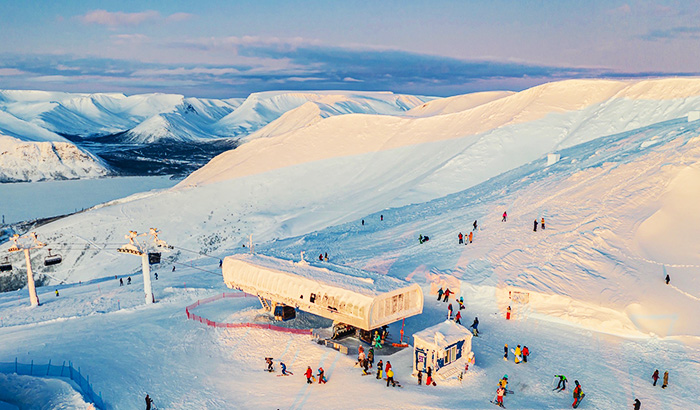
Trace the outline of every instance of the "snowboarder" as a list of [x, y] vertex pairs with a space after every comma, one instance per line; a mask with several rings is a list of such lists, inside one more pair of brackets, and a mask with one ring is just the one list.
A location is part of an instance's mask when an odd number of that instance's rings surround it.
[[473, 230], [476, 230], [477, 228], [477, 220], [475, 220], [473, 224]]
[[463, 234], [460, 232], [459, 231], [458, 238], [458, 244], [463, 244], [464, 240], [463, 242]]
[[124, 285], [123, 278], [120, 278], [119, 280], [120, 286], [123, 286]]
[[463, 301], [463, 297], [461, 295], [460, 298], [458, 301], [460, 308], [459, 306], [459, 310], [461, 310], [465, 309]]
[[509, 306], [507, 307], [506, 318], [508, 320], [510, 320], [511, 316], [511, 306]]
[[326, 251], [324, 254], [324, 261], [327, 262], [328, 262], [329, 258], [328, 259], [328, 255]]
[[323, 261], [323, 254], [321, 254], [323, 253], [319, 254], [319, 261]]
[[376, 379], [381, 379], [382, 377], [383, 366], [383, 362], [380, 358], [380, 360], [378, 363], [377, 370], [377, 374]]
[[565, 390], [567, 381], [568, 381], [564, 375], [556, 375], [554, 376], [555, 378], [558, 377], [559, 379], [559, 381], [555, 389], [553, 390], [557, 390], [561, 391]]
[[151, 408], [153, 401], [148, 394], [147, 394], [145, 398], [146, 406], [146, 410], [151, 410]]
[[176, 268], [175, 267], [173, 264], [172, 271], [173, 272], [174, 272]]
[[502, 222], [506, 222], [507, 220], [507, 213], [505, 210], [502, 216]]
[[543, 231], [545, 228], [545, 220], [543, 216], [541, 219], [541, 224], [540, 222], [541, 228]]
[[577, 380], [575, 380], [575, 384], [576, 386], [574, 390], [573, 391], [573, 395], [574, 401], [572, 404], [572, 408], [577, 408], [580, 401], [583, 398], [584, 394], [583, 395], [581, 386]]
[[434, 385], [434, 381], [432, 379], [432, 368], [430, 367], [428, 367], [426, 373], [427, 378], [426, 379], [426, 385]]
[[444, 292], [442, 288], [442, 286], [438, 291], [438, 293], [437, 291], [438, 296], [437, 300], [440, 301]]
[[526, 363], [527, 363], [527, 357], [528, 357], [530, 353], [528, 348], [527, 346], [523, 346], [522, 353], [523, 362]]
[[369, 363], [369, 368], [371, 368], [373, 367], [374, 359], [374, 350], [371, 346], [370, 348], [367, 355], [367, 360]]
[[475, 318], [470, 328], [473, 328], [473, 332], [475, 336], [478, 336], [478, 328], [479, 322], [478, 317], [475, 317]]
[[56, 288], [55, 293], [56, 297], [59, 297], [59, 292]]
[[507, 361], [508, 359], [508, 344], [505, 344], [504, 347], [504, 361]]
[[500, 406], [500, 407], [504, 407], [503, 400], [503, 398], [505, 394], [505, 390], [504, 388], [499, 386], [497, 390], [496, 399], [496, 404]]
[[455, 317], [455, 321], [457, 324], [461, 324], [461, 313], [462, 312], [458, 311]]
[[154, 273], [155, 279], [156, 280], [158, 280], [158, 273], [156, 272]]
[[656, 386], [657, 382], [659, 378], [659, 373], [658, 369], [656, 369], [652, 376], [652, 378], [654, 381], [653, 386]]
[[669, 376], [668, 371], [665, 371], [663, 377], [663, 381], [662, 388], [665, 389], [667, 387], [668, 383], [668, 378]]
[[641, 401], [640, 403], [639, 399], [635, 399], [634, 404], [634, 410], [640, 410], [641, 406]]
[[451, 302], [448, 306], [448, 320], [451, 320], [452, 318], [453, 311]]
[[509, 375], [504, 375], [499, 381], [499, 387], [503, 388], [505, 390], [504, 394], [507, 394], [508, 376]]
[[448, 302], [449, 298], [450, 295], [454, 293], [448, 289], [450, 288], [446, 288], [446, 290], [444, 292], [444, 297], [443, 302]]
[[362, 226], [366, 225], [365, 224], [365, 222], [363, 218], [361, 222]]
[[[392, 371], [390, 367], [387, 370], [386, 375], [387, 373], [387, 388], [389, 385], [390, 382], [394, 388], [396, 386], [396, 384], [393, 377], [394, 375], [393, 369]], [[388, 366], [388, 361], [387, 364]]]
[[534, 220], [534, 224], [533, 231], [535, 232], [537, 231], [538, 223], [537, 219]]
[[274, 371], [272, 358], [270, 357], [266, 357], [265, 360], [267, 364], [267, 370], [268, 372], [272, 372]]
[[308, 366], [306, 371], [305, 373], [307, 380], [307, 384], [312, 384], [312, 380], [311, 380], [313, 376], [312, 374], [312, 370], [310, 366]]
[[667, 285], [669, 284], [670, 280], [670, 276], [667, 274], [665, 278], [665, 281]]
[[418, 385], [422, 385], [422, 371], [419, 370], [417, 376], [418, 381]]
[[473, 238], [473, 232], [470, 232], [469, 235], [469, 242], [471, 245]]
[[127, 279], [127, 285], [130, 285], [131, 281], [131, 277], [129, 276]]
[[286, 368], [286, 365], [282, 362], [280, 362], [281, 370], [282, 375], [292, 375], [294, 374], [290, 371], [288, 372]]
[[514, 360], [516, 364], [519, 364], [521, 360], [521, 349], [520, 345], [517, 345], [515, 350], [514, 353]]

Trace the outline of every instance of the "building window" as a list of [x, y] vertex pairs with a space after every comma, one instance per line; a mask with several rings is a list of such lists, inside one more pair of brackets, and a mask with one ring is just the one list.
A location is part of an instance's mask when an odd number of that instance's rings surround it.
[[315, 293], [311, 293], [310, 296], [309, 300], [311, 303], [315, 303], [316, 295]]

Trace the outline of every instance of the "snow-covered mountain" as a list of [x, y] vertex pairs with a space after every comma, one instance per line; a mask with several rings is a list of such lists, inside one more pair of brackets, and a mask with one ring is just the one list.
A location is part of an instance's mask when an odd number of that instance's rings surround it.
[[[115, 252], [129, 230], [144, 232], [154, 226], [174, 249], [170, 254], [178, 271], [163, 269], [155, 290], [160, 303], [139, 309], [143, 294], [113, 280], [68, 288], [66, 301], [46, 292], [46, 307], [32, 310], [21, 307], [14, 296], [0, 299], [0, 309], [13, 327], [0, 333], [28, 350], [44, 352], [47, 345], [66, 356], [80, 344], [83, 357], [88, 357], [116, 408], [130, 408], [146, 387], [158, 391], [163, 406], [176, 408], [285, 407], [326, 407], [332, 399], [339, 409], [363, 407], [356, 397], [358, 387], [372, 396], [372, 407], [441, 408], [487, 408], [497, 378], [509, 373], [515, 394], [507, 398], [517, 408], [561, 408], [570, 406], [570, 397], [551, 391], [551, 375], [563, 373], [584, 383], [589, 408], [618, 408], [634, 395], [655, 408], [686, 408], [697, 400], [692, 388], [675, 382], [665, 390], [652, 387], [648, 379], [656, 366], [683, 381], [698, 373], [700, 284], [695, 273], [700, 266], [696, 237], [700, 224], [693, 208], [700, 198], [700, 121], [687, 122], [687, 112], [700, 109], [700, 79], [667, 79], [627, 82], [596, 80], [553, 83], [494, 99], [450, 114], [449, 103], [417, 116], [352, 114], [324, 117], [310, 104], [261, 130], [232, 151], [221, 155], [173, 189], [134, 195], [37, 228], [40, 238], [62, 253], [65, 262], [49, 271], [55, 284], [132, 274], [140, 269], [139, 258]], [[359, 374], [353, 359], [309, 342], [307, 336], [272, 337], [264, 330], [190, 328], [181, 313], [187, 304], [222, 291], [218, 259], [240, 250], [251, 234], [258, 252], [298, 261], [301, 255], [329, 254], [330, 263], [363, 269], [420, 284], [426, 294], [424, 315], [406, 320], [406, 336], [444, 319], [445, 307], [429, 293], [444, 285], [465, 298], [468, 316], [480, 316], [482, 335], [472, 341], [478, 360], [461, 382], [444, 382], [436, 388], [415, 385], [410, 376], [411, 351], [388, 356], [406, 387], [400, 393]], [[326, 386], [306, 386], [301, 378], [262, 378], [262, 357], [283, 359], [295, 370], [323, 366], [333, 378]], [[503, 343], [526, 343], [534, 353], [528, 365], [502, 361]], [[457, 234], [471, 231], [474, 220], [479, 221], [472, 244], [458, 245]], [[516, 303], [508, 297], [512, 291], [529, 292], [529, 303]], [[221, 309], [227, 317], [251, 307], [232, 303]], [[158, 358], [163, 367], [139, 369], [145, 357]], [[88, 332], [100, 342], [85, 346], [75, 339]], [[111, 354], [122, 345], [136, 346], [138, 353]], [[204, 399], [183, 391], [193, 386], [208, 391]], [[512, 303], [514, 320], [506, 321], [501, 313]], [[546, 229], [533, 232], [533, 221], [546, 219]], [[560, 161], [548, 166], [547, 153], [561, 154]], [[70, 329], [62, 340], [49, 337], [61, 329]], [[239, 377], [238, 383], [221, 385], [222, 378]], [[254, 390], [262, 393], [242, 400], [245, 392]], [[427, 243], [418, 243], [418, 234], [431, 237]], [[19, 326], [39, 320], [47, 321], [39, 326]], [[12, 348], [0, 346], [0, 353], [12, 354]], [[500, 222], [503, 211], [508, 211], [508, 222]], [[183, 372], [162, 372], [171, 366]], [[35, 251], [37, 262], [45, 255]]]

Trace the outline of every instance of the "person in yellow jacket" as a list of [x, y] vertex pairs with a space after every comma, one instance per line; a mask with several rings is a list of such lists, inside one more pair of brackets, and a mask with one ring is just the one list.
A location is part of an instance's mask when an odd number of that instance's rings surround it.
[[518, 344], [514, 352], [514, 356], [515, 356], [514, 360], [516, 364], [519, 364], [521, 360], [521, 348]]
[[388, 388], [390, 382], [394, 388], [396, 385], [395, 381], [394, 383], [394, 377], [393, 379], [394, 374], [393, 370], [390, 368], [389, 368], [386, 373], [387, 377], [387, 386]]
[[545, 228], [545, 220], [543, 216], [541, 219], [541, 229], [544, 230]]

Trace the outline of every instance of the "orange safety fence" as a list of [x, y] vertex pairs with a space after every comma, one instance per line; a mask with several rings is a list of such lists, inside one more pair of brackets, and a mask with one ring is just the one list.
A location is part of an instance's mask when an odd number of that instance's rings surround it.
[[197, 321], [211, 327], [232, 328], [240, 328], [245, 327], [252, 328], [267, 329], [282, 332], [297, 334], [303, 334], [312, 335], [312, 329], [294, 329], [268, 324], [246, 323], [223, 323], [210, 320], [197, 315], [191, 312], [191, 310], [201, 305], [205, 304], [224, 298], [247, 297], [256, 297], [245, 293], [223, 293], [205, 299], [199, 300], [192, 304], [186, 307], [186, 314], [188, 319]]

